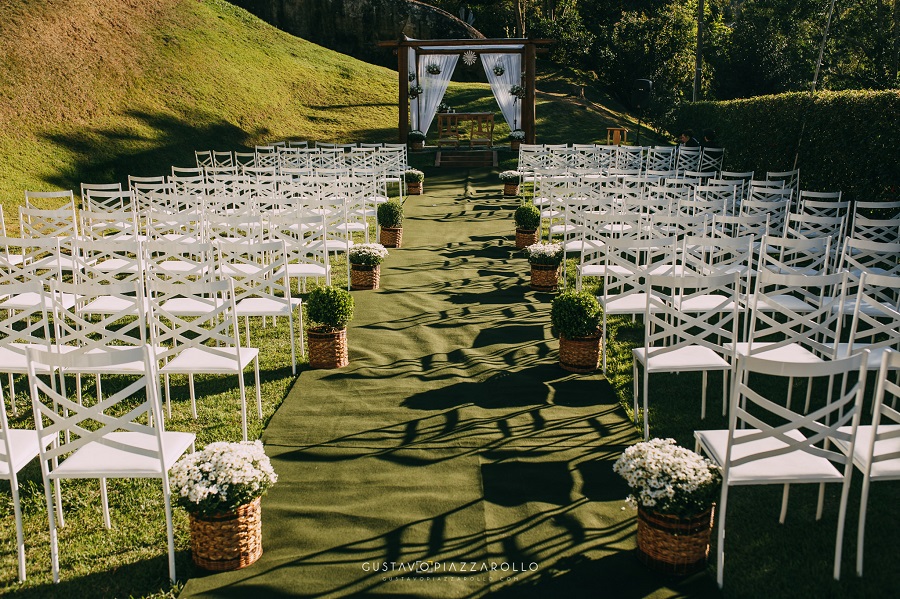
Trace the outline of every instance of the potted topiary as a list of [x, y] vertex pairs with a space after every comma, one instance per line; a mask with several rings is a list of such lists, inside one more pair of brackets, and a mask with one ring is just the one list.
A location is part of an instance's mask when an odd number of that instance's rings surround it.
[[695, 452], [677, 445], [674, 439], [656, 438], [628, 447], [613, 466], [613, 470], [624, 478], [631, 490], [627, 502], [638, 510], [637, 534], [637, 553], [639, 560], [651, 569], [664, 574], [685, 576], [704, 570], [707, 563], [715, 502], [720, 494], [722, 478], [719, 470], [714, 463]]
[[348, 253], [348, 259], [350, 263], [350, 287], [354, 290], [378, 289], [380, 278], [380, 265], [388, 254], [384, 246], [380, 244], [370, 243], [366, 244], [356, 244], [351, 247]]
[[312, 368], [340, 368], [349, 364], [346, 327], [353, 318], [354, 302], [352, 296], [347, 290], [331, 286], [315, 288], [309, 295], [306, 301], [308, 319], [312, 325], [308, 328], [309, 363]]
[[426, 137], [425, 133], [419, 130], [412, 130], [408, 132], [407, 137], [409, 143], [412, 150], [422, 150], [424, 147], [424, 142]]
[[193, 562], [201, 568], [212, 571], [224, 571], [240, 569], [253, 563], [262, 555], [260, 498], [278, 479], [259, 440], [251, 442], [216, 442], [208, 444], [204, 449], [186, 455], [173, 465], [169, 473], [172, 494], [176, 503], [189, 511], [191, 550]]
[[556, 290], [558, 283], [558, 270], [564, 255], [562, 245], [558, 243], [537, 243], [525, 247], [525, 253], [531, 266], [531, 290], [548, 292]]
[[510, 132], [508, 138], [510, 142], [510, 146], [511, 150], [517, 150], [520, 148], [520, 144], [524, 141], [525, 137], [525, 133], [522, 129], [517, 129]]
[[541, 219], [540, 210], [531, 203], [522, 203], [516, 210], [514, 214], [514, 218], [516, 226], [516, 241], [515, 248], [522, 249], [537, 242], [538, 238], [537, 231], [540, 225]]
[[402, 237], [403, 203], [395, 199], [378, 205], [377, 212], [377, 219], [380, 226], [380, 236], [379, 240], [384, 247], [393, 248], [397, 248], [401, 247]]
[[521, 177], [521, 172], [514, 170], [508, 170], [500, 172], [499, 176], [500, 180], [504, 183], [504, 196], [511, 197], [517, 196], [519, 191], [519, 185]]
[[421, 195], [423, 192], [423, 183], [425, 176], [422, 171], [415, 169], [407, 169], [404, 174], [404, 179], [407, 185], [407, 195]]
[[555, 298], [552, 303], [551, 320], [553, 326], [559, 335], [559, 363], [562, 368], [572, 372], [587, 373], [596, 370], [599, 362], [601, 341], [599, 329], [600, 309], [598, 301], [594, 295], [585, 291], [566, 291]]

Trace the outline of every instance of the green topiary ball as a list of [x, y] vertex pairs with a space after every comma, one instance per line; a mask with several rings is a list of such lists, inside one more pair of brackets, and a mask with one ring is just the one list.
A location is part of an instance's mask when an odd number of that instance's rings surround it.
[[378, 205], [377, 212], [378, 223], [383, 227], [395, 228], [402, 226], [403, 216], [403, 205], [398, 201], [392, 200]]
[[524, 230], [531, 231], [535, 230], [540, 226], [541, 218], [540, 210], [531, 203], [524, 203], [515, 210], [514, 218], [517, 228]]
[[346, 327], [353, 318], [354, 301], [350, 293], [346, 289], [331, 286], [315, 288], [309, 295], [306, 301], [307, 307], [308, 319], [320, 328], [338, 330]]
[[553, 326], [559, 334], [569, 339], [592, 336], [596, 334], [600, 319], [600, 306], [595, 296], [587, 291], [573, 291], [569, 290], [559, 295], [552, 301], [551, 320]]

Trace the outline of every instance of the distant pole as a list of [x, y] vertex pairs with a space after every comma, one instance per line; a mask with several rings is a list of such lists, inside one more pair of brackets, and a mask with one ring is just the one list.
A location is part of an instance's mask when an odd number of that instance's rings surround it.
[[831, 0], [828, 14], [826, 24], [824, 29], [815, 70], [814, 76], [811, 87], [811, 91], [814, 93], [816, 89], [824, 54], [835, 5], [835, 0]]
[[702, 47], [704, 15], [704, 0], [698, 0], [697, 30], [697, 36], [695, 58], [695, 70], [693, 86], [693, 94], [692, 101], [695, 102], [699, 100], [700, 94], [701, 75], [702, 65]]

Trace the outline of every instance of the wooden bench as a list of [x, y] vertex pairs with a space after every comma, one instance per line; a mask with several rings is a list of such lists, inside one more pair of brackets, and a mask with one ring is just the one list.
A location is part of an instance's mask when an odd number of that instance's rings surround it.
[[464, 132], [468, 131], [470, 148], [479, 145], [492, 146], [493, 140], [494, 117], [493, 113], [437, 113], [437, 146], [450, 145], [459, 148], [464, 136]]

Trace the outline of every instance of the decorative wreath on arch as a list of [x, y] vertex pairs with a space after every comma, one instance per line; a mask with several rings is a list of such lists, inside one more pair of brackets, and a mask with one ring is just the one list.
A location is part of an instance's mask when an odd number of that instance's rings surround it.
[[472, 50], [468, 50], [462, 54], [462, 59], [463, 63], [467, 66], [471, 66], [475, 64], [477, 60], [477, 54]]
[[493, 66], [493, 71], [496, 76], [502, 76], [505, 72], [505, 68], [501, 61], [499, 61]]

